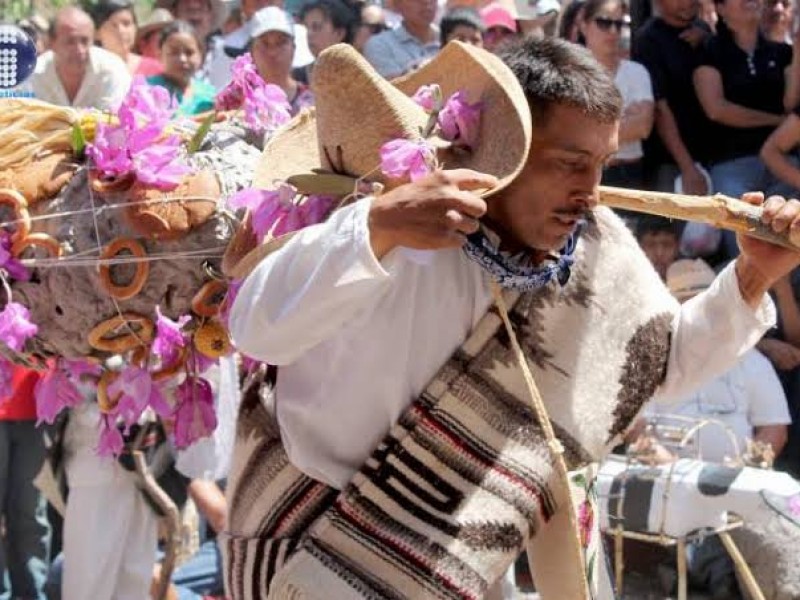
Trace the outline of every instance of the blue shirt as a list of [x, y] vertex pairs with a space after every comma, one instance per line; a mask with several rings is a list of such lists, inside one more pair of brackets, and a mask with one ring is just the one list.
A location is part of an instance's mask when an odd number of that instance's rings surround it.
[[383, 32], [369, 39], [364, 48], [364, 56], [381, 75], [387, 78], [393, 78], [404, 74], [418, 67], [423, 63], [437, 54], [440, 48], [438, 35], [432, 42], [424, 43], [409, 33], [402, 24], [395, 29]]

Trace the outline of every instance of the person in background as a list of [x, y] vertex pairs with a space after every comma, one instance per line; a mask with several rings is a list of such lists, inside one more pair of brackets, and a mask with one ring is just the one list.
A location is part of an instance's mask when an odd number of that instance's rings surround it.
[[585, 0], [574, 0], [565, 7], [561, 14], [558, 26], [558, 37], [562, 38], [574, 43], [578, 43], [580, 35], [580, 24], [583, 19], [583, 8], [585, 4]]
[[680, 226], [678, 222], [661, 217], [647, 215], [636, 219], [635, 235], [640, 247], [662, 279], [666, 282], [667, 270], [677, 259], [679, 254]]
[[792, 31], [794, 12], [793, 0], [766, 0], [762, 14], [761, 26], [764, 37], [769, 41], [792, 44], [793, 42], [793, 36]]
[[354, 47], [359, 51], [363, 53], [364, 47], [369, 39], [375, 35], [382, 33], [388, 29], [385, 20], [383, 8], [376, 4], [364, 4], [359, 8], [360, 21], [356, 29], [353, 42]]
[[[340, 43], [352, 43], [356, 22], [355, 13], [341, 0], [314, 0], [304, 5], [300, 13], [300, 19], [307, 31], [308, 43], [311, 52], [315, 59], [322, 51], [331, 46]], [[310, 84], [310, 75], [313, 63], [307, 66], [294, 69], [292, 74], [295, 80], [306, 85]]]
[[509, 11], [499, 2], [494, 2], [481, 9], [480, 14], [484, 24], [485, 29], [483, 38], [484, 46], [488, 51], [495, 53], [500, 49], [505, 42], [515, 39], [519, 34], [519, 29], [516, 21]]
[[57, 105], [106, 110], [115, 109], [128, 91], [131, 79], [127, 66], [118, 56], [94, 45], [94, 25], [89, 15], [78, 7], [70, 6], [57, 11], [50, 28], [49, 50], [38, 58], [35, 71], [22, 87], [25, 91], [30, 91], [35, 98]]
[[795, 191], [800, 190], [800, 167], [794, 154], [800, 141], [800, 108], [795, 108], [781, 124], [778, 128], [773, 131], [766, 140], [761, 148], [759, 156], [772, 175]]
[[155, 8], [151, 13], [145, 22], [138, 28], [134, 48], [141, 56], [150, 58], [160, 62], [160, 35], [163, 28], [174, 19], [169, 10], [161, 8]]
[[313, 97], [308, 86], [296, 81], [292, 76], [292, 58], [295, 46], [294, 39], [295, 26], [290, 16], [280, 8], [270, 6], [255, 13], [250, 22], [252, 42], [250, 51], [259, 74], [266, 82], [279, 86], [286, 94], [290, 104], [292, 115], [296, 114], [302, 108], [313, 104]]
[[689, 194], [702, 195], [710, 193], [704, 168], [708, 155], [709, 136], [708, 131], [710, 124], [700, 104], [694, 89], [692, 76], [701, 59], [702, 45], [711, 32], [707, 25], [699, 19], [699, 0], [656, 0], [657, 15], [648, 20], [633, 37], [633, 58], [647, 69], [651, 77], [655, 99], [655, 130], [644, 145], [647, 185], [660, 191], [675, 192], [675, 179], [680, 175], [682, 192]]
[[36, 12], [29, 17], [21, 20], [17, 23], [19, 27], [23, 29], [34, 42], [37, 49], [37, 55], [40, 55], [48, 49], [47, 45], [49, 30], [49, 25], [46, 19]]
[[137, 75], [150, 76], [161, 72], [161, 65], [159, 61], [136, 54], [133, 50], [137, 32], [137, 26], [136, 17], [134, 13], [132, 0], [102, 0], [93, 6], [92, 15], [97, 32], [97, 41], [100, 46], [120, 57], [126, 64], [131, 75]]
[[0, 400], [0, 516], [5, 524], [0, 545], [0, 597], [36, 600], [46, 600], [44, 589], [49, 566], [51, 529], [46, 515], [46, 500], [33, 483], [45, 460], [44, 432], [36, 426], [36, 412], [34, 389], [39, 379], [39, 372], [14, 366], [12, 381]]
[[244, 21], [241, 9], [239, 6], [235, 6], [230, 10], [228, 15], [221, 27], [221, 32], [223, 36], [228, 35], [240, 28], [244, 25]]
[[643, 187], [644, 179], [642, 142], [651, 134], [654, 118], [654, 104], [650, 75], [641, 64], [622, 58], [620, 43], [623, 29], [631, 26], [626, 19], [626, 6], [619, 0], [586, 0], [580, 29], [585, 45], [599, 62], [612, 74], [623, 99], [624, 111], [619, 130], [619, 150], [603, 173], [603, 184], [638, 189]]
[[[204, 67], [204, 71], [210, 83], [218, 90], [222, 89], [231, 81], [231, 70], [234, 60], [247, 52], [251, 39], [252, 19], [257, 12], [271, 6], [285, 11], [284, 0], [242, 0], [240, 7], [243, 21], [243, 25], [234, 31], [224, 36], [216, 36], [210, 46]], [[292, 59], [292, 66], [296, 68], [303, 67], [313, 62], [314, 57], [308, 47], [307, 29], [302, 25], [296, 23], [293, 27], [294, 35], [294, 49]]]
[[442, 18], [440, 25], [440, 42], [442, 46], [453, 40], [456, 40], [479, 47], [483, 47], [483, 35], [485, 27], [478, 11], [473, 8], [465, 7], [458, 7], [448, 11]]
[[402, 24], [396, 28], [388, 30], [371, 38], [364, 47], [364, 55], [377, 72], [388, 79], [394, 78], [414, 70], [438, 53], [440, 45], [438, 32], [434, 24], [437, 7], [436, 0], [395, 0], [394, 7], [402, 17]]
[[178, 104], [177, 114], [184, 116], [202, 113], [213, 109], [215, 92], [213, 87], [198, 76], [204, 54], [202, 42], [193, 27], [185, 21], [176, 20], [164, 27], [161, 33], [160, 44], [163, 73], [147, 78], [148, 83], [166, 88]]
[[227, 15], [227, 10], [222, 0], [166, 0], [157, 3], [157, 6], [168, 9], [176, 19], [188, 22], [195, 30], [199, 38], [207, 45], [212, 37], [218, 37], [219, 31]]

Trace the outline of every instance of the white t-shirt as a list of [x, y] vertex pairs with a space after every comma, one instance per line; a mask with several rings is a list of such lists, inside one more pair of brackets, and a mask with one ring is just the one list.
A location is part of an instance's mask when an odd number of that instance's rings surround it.
[[[662, 415], [678, 415], [695, 419], [713, 419], [726, 425], [736, 437], [740, 452], [745, 449], [746, 439], [753, 437], [755, 427], [768, 425], [789, 424], [791, 420], [786, 397], [777, 375], [770, 362], [758, 350], [749, 350], [732, 369], [705, 385], [691, 396], [675, 401], [660, 398], [649, 403], [643, 415], [650, 418]], [[699, 431], [697, 439], [701, 458], [710, 462], [722, 462], [725, 456], [733, 457], [734, 453], [729, 436], [723, 428], [715, 424], [709, 424]], [[687, 455], [694, 456], [698, 448], [694, 447]]]
[[[623, 98], [623, 111], [636, 102], [646, 101], [654, 102], [650, 75], [644, 66], [638, 63], [623, 59], [618, 68], [614, 80]], [[621, 146], [614, 158], [626, 160], [638, 159], [643, 156], [642, 141], [635, 141]]]
[[60, 106], [71, 106], [77, 108], [94, 108], [102, 110], [116, 110], [130, 88], [131, 78], [126, 64], [116, 55], [94, 45], [90, 50], [90, 55], [83, 81], [74, 99], [70, 102], [56, 70], [53, 51], [47, 51], [38, 58], [34, 73], [24, 85], [25, 91], [30, 91], [36, 99]]

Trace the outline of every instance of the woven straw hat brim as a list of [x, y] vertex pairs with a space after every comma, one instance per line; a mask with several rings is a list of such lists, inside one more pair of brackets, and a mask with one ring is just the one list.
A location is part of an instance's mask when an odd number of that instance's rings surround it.
[[[385, 81], [352, 46], [343, 44], [330, 47], [317, 58], [313, 80], [316, 108], [303, 113], [274, 135], [265, 148], [254, 175], [253, 187], [269, 189], [292, 176], [317, 170], [329, 170], [382, 183], [389, 189], [403, 182], [385, 179], [380, 170], [380, 146], [394, 138], [420, 139], [429, 115], [409, 97], [422, 85], [439, 84], [444, 98], [463, 90], [469, 103], [482, 102], [482, 107], [477, 147], [471, 152], [440, 151], [438, 158], [444, 168], [467, 168], [497, 176], [499, 185], [481, 194], [486, 197], [506, 187], [524, 167], [530, 146], [532, 125], [530, 109], [521, 86], [511, 71], [500, 59], [485, 51], [459, 42], [451, 42], [430, 62], [416, 72], [392, 82]], [[290, 234], [277, 239], [268, 238], [225, 272], [235, 279], [243, 278], [265, 257], [288, 241]]]

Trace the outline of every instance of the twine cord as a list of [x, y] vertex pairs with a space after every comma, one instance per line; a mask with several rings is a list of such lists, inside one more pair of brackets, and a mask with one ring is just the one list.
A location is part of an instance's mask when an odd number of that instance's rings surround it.
[[581, 573], [585, 586], [589, 589], [580, 539], [580, 531], [577, 520], [577, 512], [574, 500], [572, 496], [568, 471], [564, 457], [564, 449], [562, 444], [557, 438], [545, 405], [510, 320], [507, 307], [500, 286], [496, 281], [491, 280], [491, 288], [495, 303], [509, 337], [513, 353], [522, 372], [528, 393], [529, 403], [537, 418], [544, 434], [547, 446], [551, 454], [557, 474], [566, 489], [566, 496], [568, 516], [572, 535], [572, 542], [571, 547], [576, 554], [577, 564], [582, 565]]

